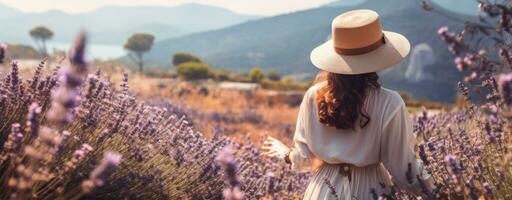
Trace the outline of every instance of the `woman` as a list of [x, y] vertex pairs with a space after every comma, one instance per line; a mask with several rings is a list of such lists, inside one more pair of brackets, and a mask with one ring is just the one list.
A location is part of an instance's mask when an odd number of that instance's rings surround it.
[[410, 116], [403, 101], [397, 92], [381, 87], [376, 73], [398, 63], [408, 55], [410, 48], [408, 40], [398, 33], [382, 31], [378, 14], [370, 10], [355, 10], [343, 14], [334, 19], [332, 26], [333, 39], [313, 50], [311, 54], [312, 64], [326, 72], [326, 80], [311, 87], [306, 93], [300, 108], [294, 138], [294, 148], [289, 148], [274, 138], [270, 138], [263, 144], [264, 155], [280, 158], [291, 164], [294, 170], [311, 170], [319, 160], [322, 163], [316, 171], [304, 195], [304, 199], [336, 199], [324, 179], [328, 180], [333, 186], [337, 196], [341, 199], [373, 199], [374, 195], [388, 194], [392, 185], [419, 195], [421, 190], [430, 190], [432, 186], [432, 179], [423, 169], [422, 163], [416, 159], [414, 148], [415, 140]]

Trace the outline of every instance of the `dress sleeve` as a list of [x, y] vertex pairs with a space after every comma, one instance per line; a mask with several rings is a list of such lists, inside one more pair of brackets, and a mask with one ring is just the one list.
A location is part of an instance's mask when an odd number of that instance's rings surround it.
[[[424, 170], [423, 163], [417, 159], [415, 151], [414, 152], [415, 138], [413, 131], [412, 120], [404, 103], [402, 102], [401, 106], [394, 113], [384, 127], [384, 131], [382, 135], [380, 157], [382, 162], [388, 170], [392, 177], [394, 182], [398, 188], [406, 190], [420, 196], [422, 190], [425, 189], [431, 191], [433, 187], [433, 178]], [[417, 181], [419, 177], [421, 181]]]
[[307, 122], [310, 110], [309, 106], [311, 91], [308, 91], [304, 97], [300, 107], [297, 119], [295, 132], [293, 140], [293, 146], [289, 155], [292, 166], [292, 170], [301, 171], [311, 171], [313, 168], [313, 155], [310, 151], [307, 142], [305, 134], [306, 134], [305, 125]]

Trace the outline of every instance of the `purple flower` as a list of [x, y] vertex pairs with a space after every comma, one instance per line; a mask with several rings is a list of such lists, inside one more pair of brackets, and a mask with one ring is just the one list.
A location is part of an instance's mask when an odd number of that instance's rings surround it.
[[427, 156], [425, 149], [425, 145], [424, 144], [420, 144], [419, 147], [419, 154], [421, 159], [425, 165], [429, 165], [430, 163]]
[[76, 150], [73, 153], [71, 160], [70, 160], [64, 164], [64, 172], [70, 171], [72, 169], [76, 168], [76, 166], [86, 158], [86, 157], [93, 149], [90, 145], [86, 144], [83, 144], [80, 149]]
[[[7, 140], [4, 144], [4, 148], [3, 151], [4, 151], [1, 155], [6, 152], [11, 153], [17, 152], [21, 146], [23, 135], [21, 131], [21, 127], [20, 124], [16, 124], [13, 124], [11, 128], [11, 131], [8, 136]], [[0, 155], [0, 161], [2, 160]]]
[[438, 29], [438, 34], [444, 42], [448, 44], [450, 52], [455, 55], [459, 55], [465, 48], [466, 50], [466, 45], [463, 43], [462, 38], [462, 37], [457, 35], [454, 33], [449, 31], [448, 27], [445, 26]]
[[41, 115], [41, 107], [36, 103], [32, 103], [29, 108], [29, 113], [27, 117], [27, 121], [26, 124], [28, 128], [28, 132], [30, 140], [31, 140], [37, 137], [39, 130], [39, 123]]
[[86, 44], [87, 40], [86, 33], [82, 31], [76, 39], [72, 48], [70, 48], [69, 53], [70, 63], [74, 66], [75, 66], [77, 71], [80, 73], [86, 73], [87, 71], [87, 65], [88, 65], [85, 57], [86, 49]]
[[74, 116], [73, 109], [79, 105], [80, 93], [80, 87], [82, 83], [82, 78], [87, 72], [87, 63], [84, 58], [86, 37], [83, 31], [78, 37], [74, 45], [70, 50], [70, 61], [73, 66], [65, 70], [60, 76], [59, 88], [56, 91], [52, 92], [52, 105], [48, 114], [48, 119], [56, 125], [60, 129], [69, 123], [70, 123]]
[[466, 67], [465, 63], [464, 63], [462, 58], [460, 57], [456, 57], [454, 60], [455, 63], [457, 68], [461, 73]]
[[236, 174], [237, 168], [236, 163], [232, 154], [232, 146], [226, 146], [220, 151], [215, 159], [220, 166], [224, 169], [224, 179], [228, 186], [229, 187], [225, 188], [223, 194], [225, 199], [234, 200], [238, 200], [243, 198], [243, 193], [240, 192], [240, 183]]
[[122, 157], [119, 153], [111, 152], [106, 152], [101, 162], [91, 173], [86, 181], [82, 182], [82, 190], [86, 193], [90, 193], [95, 188], [103, 186], [109, 177], [119, 165], [121, 161], [121, 157]]
[[232, 154], [232, 150], [231, 146], [226, 146], [217, 154], [216, 161], [220, 163], [221, 164], [228, 164], [234, 162], [234, 158]]
[[6, 80], [9, 80], [7, 84], [11, 87], [9, 87], [12, 97], [14, 98], [18, 98], [19, 96], [19, 90], [21, 82], [21, 79], [19, 75], [19, 65], [17, 60], [13, 60], [11, 63], [11, 71]]
[[7, 46], [6, 44], [0, 44], [0, 64], [2, 64], [3, 63], [6, 56]]
[[444, 35], [448, 33], [448, 29], [449, 30], [447, 26], [442, 26], [444, 27], [439, 28], [437, 33], [439, 34], [437, 35]]
[[505, 104], [510, 105], [512, 105], [512, 73], [507, 74], [501, 75], [500, 75], [498, 79], [499, 91], [503, 100], [504, 100]]
[[229, 188], [224, 189], [223, 194], [224, 199], [229, 200], [242, 200], [244, 196], [244, 194], [240, 189], [239, 187], [236, 187], [231, 189]]

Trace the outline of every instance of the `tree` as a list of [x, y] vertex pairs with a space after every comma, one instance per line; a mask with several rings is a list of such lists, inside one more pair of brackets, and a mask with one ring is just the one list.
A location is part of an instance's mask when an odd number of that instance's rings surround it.
[[273, 71], [268, 74], [268, 79], [273, 81], [277, 81], [281, 80], [281, 75], [275, 71]]
[[33, 38], [35, 42], [39, 52], [44, 56], [45, 56], [49, 55], [47, 53], [46, 41], [52, 38], [54, 34], [51, 30], [43, 26], [37, 26], [30, 30], [29, 35]]
[[219, 70], [215, 72], [215, 77], [217, 81], [226, 81], [230, 80], [230, 72], [226, 70]]
[[250, 71], [249, 76], [250, 80], [253, 82], [259, 83], [260, 82], [265, 78], [265, 76], [263, 72], [260, 68], [256, 67], [255, 67]]
[[194, 62], [201, 63], [202, 61], [201, 59], [191, 54], [187, 53], [177, 53], [173, 56], [172, 61], [173, 65], [176, 66], [180, 65], [180, 64], [188, 62]]
[[[145, 33], [136, 33], [131, 36], [124, 45], [124, 49], [125, 49], [132, 52], [134, 54], [129, 54], [129, 57], [137, 63], [139, 67], [139, 72], [143, 72], [144, 62], [143, 55], [150, 50], [154, 42], [155, 37], [153, 35]], [[132, 55], [135, 54], [135, 56]]]
[[197, 80], [206, 79], [210, 76], [211, 72], [211, 70], [210, 66], [204, 63], [191, 62], [187, 62], [181, 64], [177, 66], [177, 72], [179, 76], [186, 80]]

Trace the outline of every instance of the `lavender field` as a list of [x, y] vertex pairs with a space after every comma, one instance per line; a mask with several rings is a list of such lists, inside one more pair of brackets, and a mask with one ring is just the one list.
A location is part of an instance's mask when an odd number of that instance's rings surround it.
[[[177, 87], [182, 80], [170, 87], [159, 81], [157, 86], [160, 90], [141, 89], [138, 85], [130, 85], [129, 70], [104, 72], [98, 65], [111, 65], [86, 59], [87, 33], [81, 32], [64, 58], [47, 56], [36, 66], [23, 66], [22, 62], [5, 58], [10, 47], [0, 44], [0, 89], [0, 199], [227, 199], [231, 200], [250, 199], [301, 199], [312, 173], [290, 171], [290, 166], [283, 161], [262, 156], [260, 147], [268, 133], [290, 143], [294, 125], [297, 103], [290, 97], [258, 104], [251, 100], [266, 98], [261, 92], [251, 90], [238, 93], [220, 92], [210, 88]], [[452, 32], [450, 27], [440, 27], [436, 33], [453, 55], [453, 60], [446, 60], [465, 77], [457, 84], [462, 100], [459, 106], [437, 106], [435, 114], [428, 107], [414, 114], [414, 133], [417, 138], [417, 157], [421, 159], [434, 178], [435, 188], [432, 192], [424, 188], [417, 197], [395, 188], [388, 194], [377, 194], [374, 190], [368, 191], [376, 199], [512, 199], [512, 41], [512, 11], [511, 0], [499, 3], [480, 1], [480, 19], [466, 22], [462, 31]], [[423, 8], [436, 16], [438, 11], [425, 1], [421, 1]], [[410, 176], [410, 171], [404, 171], [411, 183], [421, 178]], [[145, 76], [135, 74], [138, 82], [145, 81]], [[226, 98], [226, 93], [230, 95], [225, 101], [216, 102], [212, 99]], [[226, 102], [233, 102], [231, 106], [228, 111]], [[334, 191], [332, 199], [340, 199]], [[208, 104], [196, 99], [208, 100]], [[27, 74], [21, 69], [29, 69]], [[119, 82], [114, 77], [122, 77]]]
[[259, 156], [258, 148], [253, 144], [242, 144], [231, 141], [218, 131], [208, 140], [185, 120], [185, 116], [168, 111], [167, 108], [150, 106], [132, 96], [127, 82], [128, 76], [118, 86], [106, 79], [102, 79], [99, 71], [88, 75], [86, 79], [82, 80], [88, 72], [88, 64], [84, 59], [85, 35], [81, 35], [70, 52], [70, 65], [66, 67], [54, 66], [51, 74], [42, 74], [41, 69], [46, 66], [44, 61], [36, 68], [33, 77], [25, 81], [18, 74], [18, 63], [12, 60], [11, 71], [2, 79], [2, 136], [2, 189], [2, 199], [107, 199], [118, 198], [143, 199], [172, 199], [176, 198], [209, 199], [222, 198], [224, 175], [232, 186], [233, 192], [243, 193], [245, 198], [258, 198], [270, 195], [298, 196], [303, 189], [309, 175], [290, 172], [284, 165], [274, 165]]

